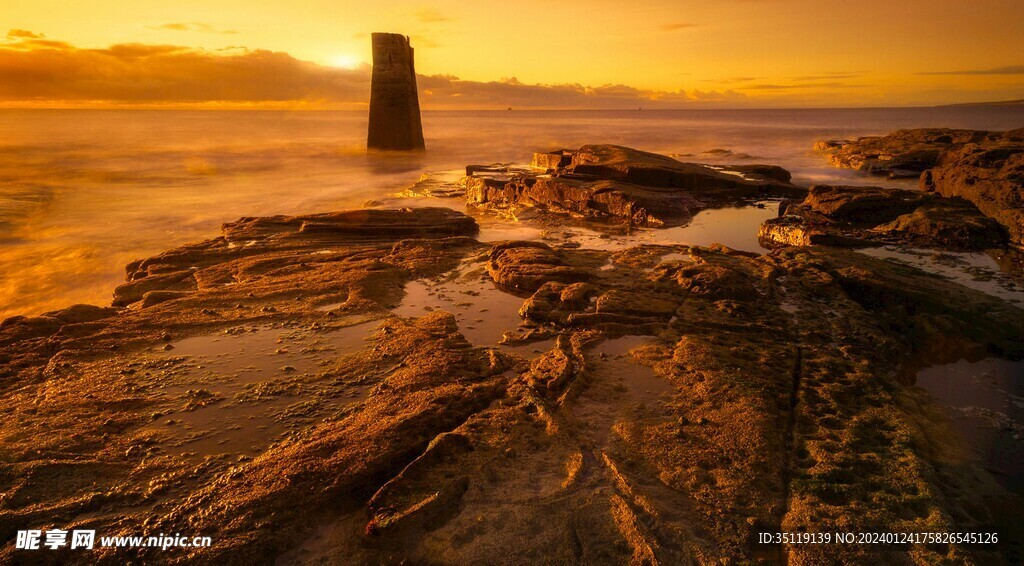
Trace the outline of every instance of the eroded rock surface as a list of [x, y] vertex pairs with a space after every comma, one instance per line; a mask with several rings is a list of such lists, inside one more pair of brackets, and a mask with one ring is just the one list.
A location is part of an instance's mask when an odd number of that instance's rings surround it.
[[534, 155], [532, 166], [546, 174], [520, 172], [512, 176], [504, 175], [494, 176], [478, 169], [466, 169], [469, 174], [461, 183], [467, 188], [467, 202], [474, 206], [507, 212], [514, 216], [522, 209], [540, 209], [582, 218], [622, 220], [644, 226], [660, 226], [684, 223], [697, 212], [723, 202], [769, 195], [802, 195], [804, 190], [791, 184], [789, 173], [781, 168], [768, 165], [750, 165], [723, 167], [681, 162], [671, 158], [630, 148], [611, 145], [588, 145], [574, 151], [562, 150]]
[[820, 142], [815, 146], [835, 165], [893, 177], [920, 177], [921, 189], [948, 197], [961, 197], [973, 203], [979, 210], [1005, 227], [1013, 244], [1018, 247], [1024, 246], [1024, 130], [990, 132], [970, 130], [919, 129], [898, 131], [886, 136], [861, 138], [850, 142]]
[[1008, 230], [1011, 240], [1016, 246], [1024, 248], [1024, 129], [1005, 133], [1003, 138], [994, 143], [966, 144], [943, 153], [935, 167], [925, 172], [921, 178], [921, 188], [949, 197], [961, 197], [974, 203], [982, 212], [998, 221]]
[[[928, 396], [904, 385], [920, 366], [979, 354], [1024, 358], [1024, 312], [1002, 301], [908, 267], [833, 248], [787, 248], [761, 256], [720, 247], [640, 246], [616, 252], [553, 248], [525, 241], [486, 245], [464, 236], [475, 228], [465, 217], [448, 212], [408, 210], [382, 213], [409, 231], [386, 232], [375, 214], [332, 214], [329, 229], [304, 230], [307, 221], [251, 218], [225, 227], [228, 236], [184, 247], [129, 266], [133, 281], [187, 272], [188, 289], [149, 289], [172, 294], [117, 310], [83, 307], [5, 323], [0, 330], [0, 435], [0, 541], [3, 562], [24, 559], [9, 543], [17, 529], [94, 528], [103, 535], [177, 532], [211, 536], [212, 548], [143, 551], [145, 562], [281, 563], [582, 563], [863, 562], [919, 563], [1008, 561], [1000, 552], [945, 544], [881, 551], [855, 546], [760, 546], [751, 538], [759, 531], [996, 530], [1007, 540], [1020, 540], [1021, 504], [972, 461]], [[412, 318], [390, 314], [408, 282], [458, 269], [479, 269], [500, 286], [523, 292], [522, 325], [506, 333], [505, 342], [549, 345], [533, 358], [467, 342], [455, 316], [437, 308]], [[53, 551], [54, 561], [123, 564], [125, 552], [106, 549], [87, 554]], [[256, 376], [242, 366], [272, 359]]]
[[[343, 243], [371, 245], [375, 242], [385, 242], [417, 237], [472, 236], [478, 232], [478, 226], [472, 218], [446, 208], [393, 209], [369, 209], [299, 216], [248, 217], [223, 225], [221, 237], [205, 242], [176, 249], [145, 260], [133, 262], [126, 267], [127, 283], [115, 288], [113, 306], [125, 306], [141, 301], [154, 292], [188, 293], [197, 289], [233, 283], [253, 271], [257, 274], [276, 268], [276, 254], [294, 254], [302, 251], [318, 253]], [[264, 256], [254, 265], [234, 273], [214, 266], [226, 261], [257, 255]], [[163, 293], [151, 298], [147, 303], [154, 304], [182, 296]]]

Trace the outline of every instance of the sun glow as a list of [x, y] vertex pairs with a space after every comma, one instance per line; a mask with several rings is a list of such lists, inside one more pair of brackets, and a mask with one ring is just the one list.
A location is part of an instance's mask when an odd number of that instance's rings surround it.
[[361, 61], [356, 55], [348, 54], [342, 54], [332, 57], [329, 61], [329, 65], [335, 67], [349, 69], [355, 69], [360, 65]]

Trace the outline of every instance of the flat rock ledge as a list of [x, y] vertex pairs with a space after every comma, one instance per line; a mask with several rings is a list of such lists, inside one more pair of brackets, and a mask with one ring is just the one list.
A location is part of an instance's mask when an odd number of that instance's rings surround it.
[[235, 281], [232, 274], [220, 274], [212, 281], [198, 271], [211, 264], [264, 253], [268, 250], [291, 253], [316, 252], [341, 244], [369, 244], [421, 237], [475, 236], [480, 230], [474, 219], [447, 208], [416, 208], [412, 209], [365, 209], [330, 213], [294, 216], [246, 217], [223, 225], [221, 237], [192, 246], [188, 246], [147, 259], [130, 263], [126, 268], [126, 283], [114, 289], [113, 306], [125, 306], [141, 301], [147, 306], [175, 298], [193, 291], [204, 285], [223, 284]]
[[[1006, 302], [913, 268], [832, 247], [789, 247], [758, 256], [725, 248], [645, 245], [619, 251], [551, 248], [534, 242], [480, 243], [470, 237], [476, 225], [459, 213], [411, 210], [254, 219], [229, 224], [220, 238], [181, 247], [128, 266], [129, 286], [150, 279], [150, 302], [136, 287], [118, 292], [122, 308], [80, 307], [0, 323], [0, 541], [10, 542], [18, 529], [89, 528], [108, 536], [178, 532], [212, 537], [210, 548], [144, 549], [130, 559], [148, 563], [702, 563], [1008, 563], [1013, 558], [989, 547], [936, 544], [868, 550], [858, 545], [757, 546], [756, 533], [766, 531], [999, 531], [1001, 540], [1022, 540], [1024, 505], [983, 470], [958, 440], [940, 406], [910, 383], [919, 367], [970, 357], [1024, 358], [1024, 312]], [[536, 356], [466, 340], [458, 317], [439, 307], [408, 318], [391, 312], [419, 284], [468, 278], [514, 290], [522, 306], [502, 342], [533, 346]], [[216, 356], [266, 340], [272, 359], [308, 359], [309, 367], [285, 366], [264, 376], [215, 374], [200, 354], [182, 355], [186, 339], [215, 343]], [[100, 547], [92, 551], [46, 551], [53, 563], [124, 564], [124, 551]], [[12, 545], [1, 545], [0, 563], [35, 560]], [[820, 210], [853, 212], [818, 195]], [[203, 427], [242, 415], [236, 426]]]
[[531, 171], [511, 171], [471, 165], [461, 183], [466, 189], [467, 202], [472, 206], [501, 212], [517, 217], [528, 211], [540, 210], [579, 218], [623, 221], [640, 226], [667, 226], [685, 223], [698, 211], [728, 202], [774, 195], [785, 196], [802, 195], [805, 190], [790, 183], [790, 172], [776, 166], [765, 165], [717, 166], [681, 162], [669, 157], [615, 145], [587, 145], [577, 149], [534, 154]]

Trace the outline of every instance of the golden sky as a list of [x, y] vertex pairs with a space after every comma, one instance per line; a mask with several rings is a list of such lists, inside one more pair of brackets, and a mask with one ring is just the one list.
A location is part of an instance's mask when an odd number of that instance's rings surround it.
[[327, 0], [107, 0], [0, 0], [0, 99], [1, 103], [110, 100], [121, 103], [306, 101], [311, 104], [362, 104], [368, 90], [369, 31], [388, 31], [412, 35], [424, 107], [503, 107], [509, 105], [544, 107], [855, 106], [924, 105], [1024, 98], [1024, 4], [1023, 0], [684, 0], [559, 2], [532, 0], [487, 3], [465, 0], [418, 2]]

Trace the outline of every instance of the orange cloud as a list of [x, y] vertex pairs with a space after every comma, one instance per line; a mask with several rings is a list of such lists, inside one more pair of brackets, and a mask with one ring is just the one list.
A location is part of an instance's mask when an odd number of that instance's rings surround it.
[[420, 8], [415, 11], [415, 17], [419, 22], [426, 23], [438, 23], [451, 21], [453, 19], [446, 16], [436, 9], [423, 7], [425, 8]]
[[[42, 39], [40, 35], [13, 29], [6, 43], [0, 46], [0, 102], [96, 102], [122, 104], [177, 103], [250, 103], [302, 101], [364, 105], [369, 98], [370, 66], [353, 69], [330, 67], [296, 59], [287, 53], [239, 48], [214, 51], [173, 45], [119, 44], [103, 49], [82, 49], [63, 42]], [[514, 78], [490, 82], [466, 81], [450, 75], [418, 76], [422, 104], [428, 108], [460, 107], [491, 108], [519, 107], [620, 108], [652, 107], [677, 108], [698, 102], [703, 104], [740, 101], [744, 95], [732, 91], [718, 92], [653, 91], [617, 84], [592, 87], [578, 84], [525, 84]]]
[[917, 74], [924, 75], [1019, 75], [1024, 74], [1024, 65], [1013, 65], [1001, 67], [984, 69], [978, 69], [955, 71], [923, 72]]
[[12, 29], [7, 33], [4, 48], [15, 50], [47, 49], [62, 49], [71, 48], [70, 44], [65, 42], [45, 39], [45, 35], [19, 29]]
[[668, 32], [676, 31], [694, 27], [696, 27], [700, 24], [690, 23], [669, 23], [661, 26], [661, 30]]
[[421, 76], [418, 81], [422, 100], [427, 104], [434, 106], [515, 107], [620, 108], [632, 109], [637, 107], [660, 108], [681, 108], [697, 102], [708, 103], [734, 102], [744, 99], [744, 95], [732, 91], [718, 92], [653, 91], [620, 84], [612, 84], [593, 87], [576, 84], [524, 84], [514, 77], [490, 82], [464, 81], [449, 75]]
[[178, 31], [223, 34], [237, 34], [238, 32], [234, 30], [222, 30], [208, 24], [197, 22], [177, 22], [173, 23], [169, 23], [153, 26], [145, 26], [149, 29], [161, 31]]
[[42, 35], [36, 34], [30, 31], [18, 29], [11, 29], [6, 36], [9, 38], [28, 38], [33, 39], [42, 38]]
[[856, 84], [851, 84], [839, 82], [816, 82], [812, 83], [805, 83], [785, 85], [773, 84], [757, 84], [745, 86], [738, 86], [735, 88], [743, 90], [747, 89], [752, 90], [780, 90], [824, 88], [833, 89], [856, 88], [863, 88], [870, 85]]
[[0, 48], [0, 100], [15, 101], [49, 100], [58, 101], [164, 102], [329, 100], [350, 101], [365, 101], [369, 86], [369, 76], [365, 69], [349, 70], [322, 66], [298, 60], [285, 53], [244, 49], [216, 52], [171, 45], [119, 44], [105, 49], [80, 49], [62, 42], [45, 42], [30, 36]]

